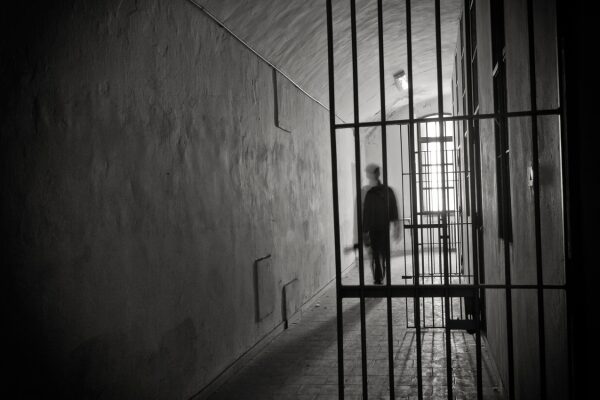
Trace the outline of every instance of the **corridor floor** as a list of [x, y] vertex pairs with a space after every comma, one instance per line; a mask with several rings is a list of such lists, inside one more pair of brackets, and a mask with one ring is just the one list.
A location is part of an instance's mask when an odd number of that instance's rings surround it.
[[[292, 324], [241, 370], [212, 395], [211, 399], [338, 399], [335, 286], [323, 293], [310, 309], [304, 312], [300, 321]], [[387, 319], [386, 299], [366, 298], [366, 305], [368, 393], [371, 399], [389, 399]], [[412, 313], [412, 300], [392, 299], [393, 323], [393, 342], [395, 391], [397, 399], [417, 399], [416, 343], [415, 330], [407, 327], [407, 315]], [[360, 311], [358, 299], [344, 300], [344, 373], [345, 399], [362, 399], [360, 328]], [[446, 399], [446, 354], [443, 328], [422, 329], [422, 368], [424, 397], [430, 399]], [[474, 336], [463, 331], [453, 331], [451, 336], [453, 376], [453, 394], [456, 399], [476, 399], [475, 379], [476, 375], [475, 341]], [[487, 350], [486, 343], [482, 340], [483, 399], [503, 399], [502, 388]], [[349, 274], [357, 274], [354, 268]]]

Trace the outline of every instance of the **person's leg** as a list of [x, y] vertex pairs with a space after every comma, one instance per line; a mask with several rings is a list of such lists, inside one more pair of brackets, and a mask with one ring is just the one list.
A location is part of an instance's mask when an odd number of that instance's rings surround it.
[[377, 272], [378, 266], [377, 268], [378, 258], [375, 252], [375, 250], [374, 252], [372, 248], [371, 255], [372, 255], [371, 262], [371, 268], [373, 280], [373, 283], [377, 283]]
[[382, 241], [383, 250], [381, 253], [382, 263], [382, 280], [384, 280], [386, 276], [388, 266], [388, 262], [387, 260], [389, 259], [391, 264], [390, 251], [390, 244], [388, 234], [385, 232], [383, 232]]
[[371, 231], [370, 233], [372, 253], [374, 269], [373, 273], [374, 283], [378, 284], [382, 283], [383, 277], [383, 269], [382, 258], [384, 249], [382, 246], [381, 233], [377, 231]]
[[376, 241], [376, 237], [375, 232], [371, 231], [369, 232], [371, 251], [371, 258], [372, 256], [371, 265], [373, 282], [377, 284], [378, 276], [377, 272], [379, 260], [379, 252], [378, 245]]

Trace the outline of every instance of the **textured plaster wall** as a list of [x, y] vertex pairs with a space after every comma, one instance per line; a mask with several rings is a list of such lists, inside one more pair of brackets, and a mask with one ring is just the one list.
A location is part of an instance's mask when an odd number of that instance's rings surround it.
[[[245, 40], [302, 86], [313, 96], [325, 104], [329, 103], [328, 88], [326, 17], [326, 0], [193, 0], [207, 8], [235, 33]], [[359, 103], [359, 116], [362, 121], [380, 119], [379, 64], [377, 24], [377, 0], [356, 0]], [[415, 102], [421, 102], [437, 96], [434, 0], [413, 0], [411, 3], [414, 87]], [[406, 13], [404, 1], [383, 0], [384, 56], [384, 79], [386, 91], [386, 107], [388, 114], [408, 105], [407, 92], [399, 92], [394, 85], [393, 75], [402, 69], [407, 70], [406, 33]], [[332, 0], [334, 33], [336, 109], [337, 114], [346, 121], [353, 121], [350, 9], [350, 0]], [[444, 93], [449, 96], [455, 40], [462, 0], [445, 0], [440, 3]], [[452, 104], [448, 102], [445, 107], [449, 110]]]
[[[290, 133], [275, 127], [273, 70], [187, 1], [106, 1], [73, 1], [15, 7], [2, 41], [2, 115], [3, 243], [7, 261], [11, 318], [21, 365], [14, 368], [15, 375], [28, 374], [23, 383], [33, 390], [49, 383], [65, 396], [102, 398], [189, 398], [281, 322], [281, 287], [298, 278], [300, 303], [308, 299], [334, 276], [333, 228], [328, 112], [292, 86], [279, 101], [287, 105]], [[258, 323], [255, 316], [254, 260], [270, 254], [273, 266], [274, 312]], [[342, 224], [350, 224], [352, 212], [342, 209]]]

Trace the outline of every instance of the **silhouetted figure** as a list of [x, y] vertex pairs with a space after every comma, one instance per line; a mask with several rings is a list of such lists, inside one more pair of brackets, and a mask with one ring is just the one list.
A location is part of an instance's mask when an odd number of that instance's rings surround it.
[[390, 223], [393, 223], [394, 232], [393, 234], [396, 241], [400, 236], [400, 228], [396, 198], [392, 189], [381, 183], [379, 179], [380, 174], [380, 170], [378, 166], [374, 164], [369, 164], [366, 168], [367, 177], [373, 186], [367, 192], [364, 200], [363, 213], [363, 231], [365, 244], [371, 247], [373, 279], [375, 284], [381, 284], [385, 276], [387, 265], [387, 261], [390, 256], [390, 248], [389, 237]]

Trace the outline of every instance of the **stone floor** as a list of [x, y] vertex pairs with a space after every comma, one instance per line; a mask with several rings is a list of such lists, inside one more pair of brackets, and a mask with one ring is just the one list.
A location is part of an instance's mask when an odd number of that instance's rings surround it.
[[[292, 324], [236, 375], [229, 379], [210, 399], [338, 399], [335, 291], [334, 287], [324, 293], [308, 311], [304, 312], [300, 321]], [[392, 299], [393, 329], [394, 385], [397, 399], [417, 399], [416, 337], [414, 329], [407, 327], [412, 311], [412, 300]], [[387, 312], [386, 299], [366, 299], [366, 332], [367, 354], [368, 392], [370, 399], [389, 399]], [[344, 377], [345, 399], [362, 399], [361, 351], [360, 340], [360, 307], [358, 299], [347, 299], [343, 303], [344, 337]], [[422, 329], [422, 372], [424, 397], [430, 399], [447, 399], [445, 334], [443, 328]], [[476, 399], [475, 379], [476, 373], [475, 343], [474, 336], [463, 331], [453, 331], [451, 335], [451, 347], [453, 374], [452, 383], [454, 399]], [[502, 388], [483, 340], [482, 352], [483, 399], [503, 399]], [[441, 315], [441, 302], [428, 303], [437, 314]], [[357, 274], [356, 269], [349, 274]]]

